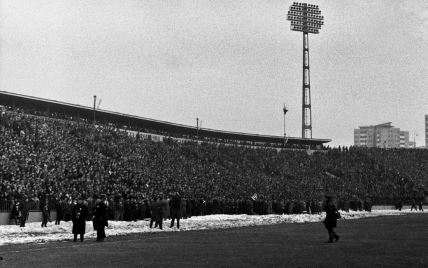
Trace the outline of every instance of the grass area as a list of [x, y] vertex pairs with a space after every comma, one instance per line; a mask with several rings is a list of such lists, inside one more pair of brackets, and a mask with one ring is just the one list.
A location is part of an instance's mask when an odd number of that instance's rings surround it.
[[[321, 223], [295, 224], [286, 224], [218, 230], [140, 234], [117, 237], [109, 237], [102, 244], [91, 240], [81, 243], [68, 241], [43, 244], [10, 245], [0, 247], [0, 256], [4, 257], [0, 262], [0, 267], [428, 267], [428, 214], [408, 214], [410, 215], [369, 218], [357, 220], [339, 221], [337, 231], [341, 237], [338, 243], [331, 244], [325, 243], [328, 234]], [[186, 224], [185, 219], [182, 224]]]

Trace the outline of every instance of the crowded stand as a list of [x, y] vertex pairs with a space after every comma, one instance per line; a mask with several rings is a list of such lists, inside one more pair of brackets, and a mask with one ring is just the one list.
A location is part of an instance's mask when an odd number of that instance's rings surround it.
[[251, 147], [214, 141], [179, 141], [168, 137], [161, 142], [150, 141], [112, 124], [94, 124], [86, 120], [56, 115], [47, 116], [14, 108], [2, 106], [0, 120], [0, 210], [11, 211], [11, 219], [16, 219], [21, 214], [29, 211], [47, 209], [56, 210], [62, 220], [70, 220], [72, 204], [80, 197], [88, 205], [90, 214], [94, 201], [103, 194], [108, 201], [109, 218], [116, 220], [136, 220], [150, 217], [150, 206], [157, 202], [165, 218], [169, 218], [169, 199], [174, 192], [181, 195], [182, 209], [181, 215], [185, 217], [218, 213], [231, 214], [245, 213], [250, 214], [321, 212], [323, 198], [326, 193], [336, 196], [341, 209], [370, 210], [371, 204], [398, 204], [408, 202], [424, 202], [427, 192], [428, 150], [414, 149], [342, 148], [314, 151], [272, 148], [268, 146]]

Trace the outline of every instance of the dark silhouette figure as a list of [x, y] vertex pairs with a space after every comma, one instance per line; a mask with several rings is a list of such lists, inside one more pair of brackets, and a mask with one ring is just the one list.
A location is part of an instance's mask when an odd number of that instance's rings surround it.
[[337, 226], [337, 221], [338, 215], [339, 215], [335, 205], [334, 204], [331, 196], [326, 196], [326, 203], [325, 205], [326, 217], [324, 221], [324, 224], [327, 230], [329, 235], [329, 238], [328, 242], [332, 244], [334, 240], [336, 243], [339, 239], [339, 235], [336, 234], [333, 229]]
[[177, 228], [179, 228], [179, 221], [181, 217], [181, 198], [178, 192], [176, 192], [174, 196], [172, 198], [170, 202], [171, 216], [171, 222], [170, 227], [171, 229], [174, 225], [174, 221], [177, 220]]
[[411, 212], [414, 208], [415, 211], [417, 211], [417, 208], [415, 199], [412, 199], [411, 202]]
[[42, 212], [42, 223], [41, 227], [47, 227], [47, 222], [50, 221], [50, 210], [48, 205], [47, 202], [43, 205]]
[[80, 241], [83, 243], [86, 226], [86, 220], [88, 213], [88, 209], [81, 198], [78, 198], [77, 204], [74, 205], [72, 209], [72, 224], [73, 222], [72, 232], [74, 236], [74, 242], [78, 241], [77, 240], [77, 236], [79, 233], [80, 237]]
[[162, 209], [161, 200], [160, 198], [156, 198], [156, 199], [151, 205], [151, 214], [150, 227], [151, 229], [153, 225], [153, 221], [155, 224], [155, 228], [159, 226], [160, 229], [164, 228], [163, 227], [163, 220]]
[[102, 196], [102, 200], [98, 199], [94, 210], [94, 215], [93, 224], [94, 228], [97, 232], [97, 241], [100, 242], [104, 241], [106, 237], [105, 231], [105, 227], [108, 226], [107, 211], [107, 207], [106, 203], [105, 196]]

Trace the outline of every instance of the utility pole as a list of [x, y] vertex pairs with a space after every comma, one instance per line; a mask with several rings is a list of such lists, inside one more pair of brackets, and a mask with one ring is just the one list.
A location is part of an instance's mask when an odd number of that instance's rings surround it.
[[287, 142], [286, 135], [286, 129], [285, 122], [286, 124], [285, 118], [286, 114], [288, 111], [288, 110], [285, 105], [285, 103], [283, 107], [284, 123], [284, 148]]
[[199, 119], [197, 116], [196, 120], [197, 126], [196, 124], [197, 132], [197, 136], [199, 140]]
[[93, 123], [95, 126], [95, 120], [96, 120], [95, 116], [96, 112], [96, 97], [98, 96], [95, 95], [93, 96], [94, 98], [93, 113]]
[[416, 131], [414, 131], [413, 140], [413, 148], [416, 148], [415, 138], [417, 135]]

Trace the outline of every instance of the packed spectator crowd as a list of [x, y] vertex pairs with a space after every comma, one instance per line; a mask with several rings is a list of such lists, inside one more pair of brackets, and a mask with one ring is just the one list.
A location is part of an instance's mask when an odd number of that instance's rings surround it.
[[25, 201], [29, 210], [42, 208], [46, 203], [53, 209], [61, 209], [67, 218], [71, 205], [78, 197], [82, 198], [91, 206], [92, 201], [102, 194], [107, 196], [111, 208], [111, 218], [132, 220], [145, 216], [153, 199], [157, 198], [167, 203], [170, 192], [180, 192], [189, 216], [213, 213], [291, 213], [305, 210], [320, 211], [320, 202], [326, 193], [337, 196], [342, 205], [357, 203], [368, 204], [391, 204], [415, 199], [422, 202], [427, 192], [428, 150], [412, 149], [345, 148], [320, 151], [292, 150], [263, 147], [257, 148], [210, 142], [179, 142], [173, 139], [166, 139], [162, 142], [155, 142], [130, 135], [128, 131], [118, 128], [112, 124], [94, 124], [85, 120], [37, 115], [16, 108], [0, 107], [0, 210], [10, 210], [17, 201]]

